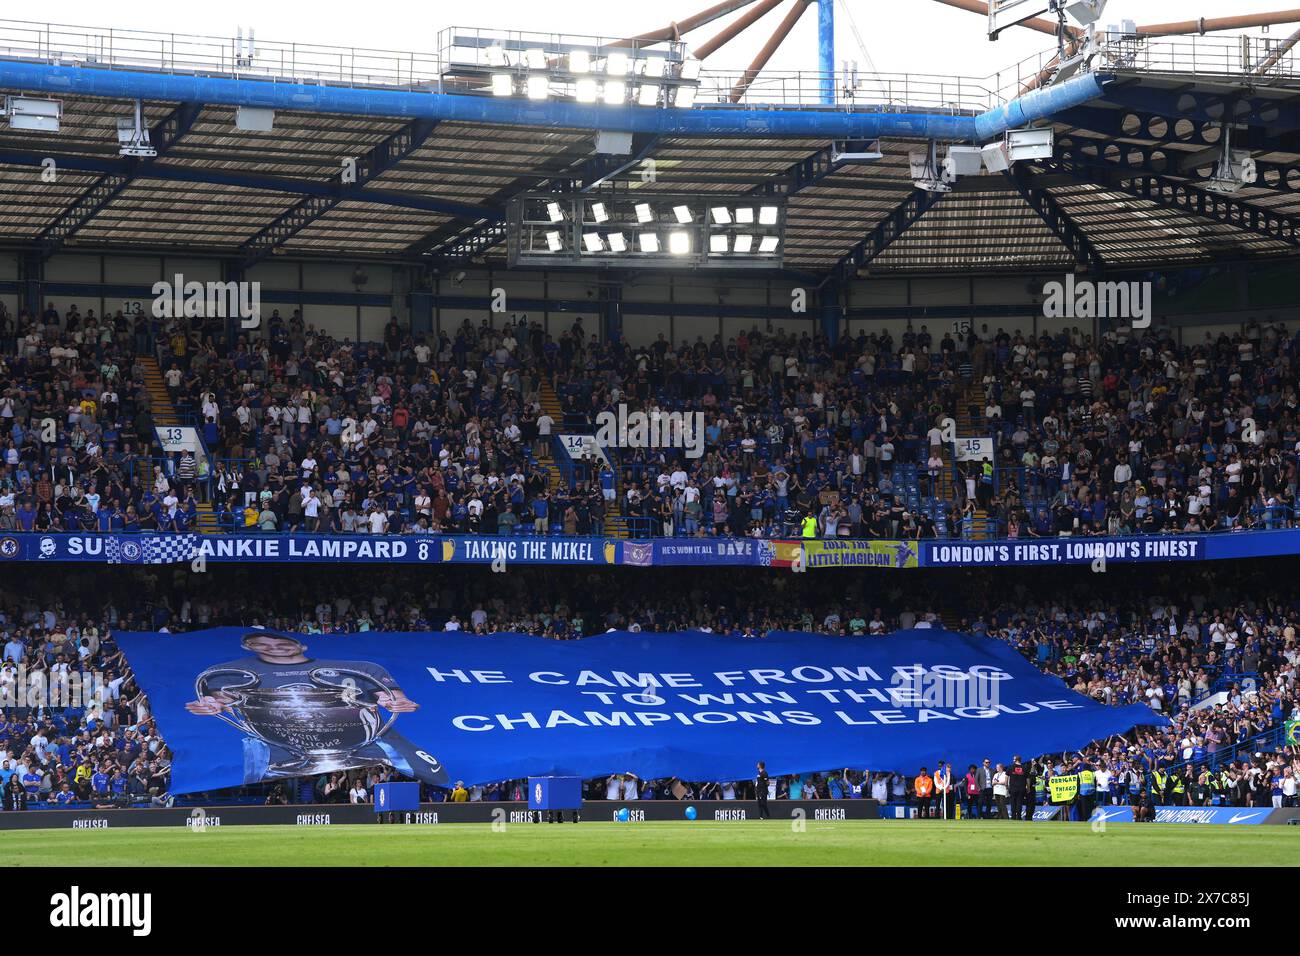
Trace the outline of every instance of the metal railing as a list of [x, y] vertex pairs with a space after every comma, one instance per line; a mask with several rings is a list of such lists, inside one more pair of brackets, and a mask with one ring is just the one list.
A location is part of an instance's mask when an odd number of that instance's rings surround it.
[[180, 34], [0, 20], [0, 58], [5, 58], [101, 68], [183, 74], [218, 75], [286, 82], [308, 82], [355, 86], [382, 86], [406, 89], [438, 89], [441, 76], [441, 62], [436, 54], [265, 41]]
[[[1184, 774], [1184, 782], [1189, 793], [1202, 768], [1217, 773], [1227, 764], [1250, 758], [1253, 753], [1260, 752], [1271, 753], [1285, 742], [1285, 724], [1281, 723], [1244, 740], [1227, 743], [1212, 754], [1207, 754], [1199, 760], [1192, 758], [1174, 761], [1163, 768], [1165, 774], [1177, 769]], [[1155, 790], [1154, 772], [1148, 772], [1145, 776], [1149, 789]]]
[[[617, 46], [618, 40], [554, 34], [528, 34], [454, 27], [439, 34], [441, 52], [416, 52], [165, 33], [0, 19], [0, 58], [99, 68], [349, 86], [439, 92], [445, 88], [477, 95], [492, 95], [484, 85], [455, 82], [456, 62], [468, 49], [476, 57], [493, 45], [507, 44], [512, 51], [535, 42], [543, 46]], [[1057, 53], [1049, 49], [984, 78], [905, 73], [816, 72], [764, 72], [754, 79], [735, 71], [702, 70], [696, 104], [703, 107], [754, 106], [884, 111], [918, 110], [960, 114], [979, 113], [1018, 97], [1056, 70]], [[1300, 47], [1285, 50], [1285, 36], [1214, 35], [1143, 38], [1113, 34], [1101, 38], [1098, 54], [1082, 69], [1279, 79], [1300, 78]], [[686, 45], [679, 43], [648, 44], [645, 54], [680, 63]], [[822, 104], [822, 93], [827, 79], [834, 91], [834, 104]], [[730, 99], [737, 88], [744, 90], [735, 105]]]
[[[632, 57], [661, 57], [669, 61], [680, 63], [688, 57], [688, 43], [678, 40], [630, 41], [626, 38], [618, 38], [550, 32], [523, 31], [493, 28], [451, 26], [438, 32], [439, 57], [450, 66], [465, 65], [482, 68], [498, 68], [518, 59], [519, 55], [531, 50], [554, 51], [582, 51], [594, 59], [614, 53]], [[557, 59], [559, 55], [551, 51], [549, 59]]]
[[[278, 82], [301, 82], [439, 92], [444, 89], [444, 76], [455, 71], [455, 65], [439, 53], [399, 51], [202, 36], [0, 19], [0, 58], [100, 68], [195, 75], [218, 75]], [[1000, 102], [988, 79], [917, 74], [840, 72], [833, 75], [836, 102], [833, 109], [917, 109], [967, 113], [987, 110]], [[763, 73], [748, 86], [740, 105], [819, 107], [825, 74], [812, 71]], [[730, 105], [730, 93], [742, 76], [737, 72], [703, 70], [700, 75], [698, 105]], [[441, 41], [448, 51], [475, 45], [473, 28], [453, 28]], [[457, 91], [491, 96], [490, 89], [456, 84]], [[518, 34], [515, 46], [531, 41], [527, 38], [558, 39], [550, 34]], [[664, 44], [658, 53], [680, 58], [679, 44]], [[557, 38], [575, 44], [584, 38], [565, 36]], [[501, 31], [476, 31], [496, 38]], [[587, 37], [596, 43], [615, 43]]]
[[[815, 71], [764, 72], [749, 82], [738, 102], [731, 103], [732, 91], [748, 77], [743, 72], [704, 71], [696, 103], [714, 106], [792, 106], [841, 110], [922, 111], [974, 115], [995, 107], [1001, 102], [985, 78], [903, 73], [823, 73]], [[820, 105], [821, 89], [828, 78], [835, 93], [834, 105]]]
[[1166, 37], [1157, 39], [1112, 36], [1094, 65], [1095, 69], [1220, 76], [1262, 76], [1272, 78], [1295, 78], [1300, 75], [1300, 62], [1296, 48], [1280, 53], [1287, 37], [1279, 36], [1219, 35]]

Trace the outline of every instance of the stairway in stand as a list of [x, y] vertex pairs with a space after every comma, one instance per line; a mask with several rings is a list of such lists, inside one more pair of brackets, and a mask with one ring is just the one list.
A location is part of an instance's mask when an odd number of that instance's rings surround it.
[[[152, 419], [156, 427], [179, 426], [183, 424], [167, 389], [162, 372], [154, 356], [140, 356], [140, 362], [144, 370], [145, 387], [149, 396]], [[197, 531], [207, 534], [215, 533], [220, 529], [211, 502], [199, 501]], [[141, 480], [151, 485], [154, 479], [152, 463], [140, 470]]]
[[[959, 401], [956, 419], [959, 436], [966, 434], [987, 435], [984, 417], [985, 396], [983, 386], [973, 379], [965, 388], [965, 393]], [[974, 513], [974, 531], [972, 538], [978, 540], [991, 538], [988, 528], [988, 513], [977, 507]], [[945, 446], [945, 453], [951, 455], [951, 450]], [[947, 473], [951, 473], [950, 466]]]
[[[550, 380], [544, 377], [540, 379], [539, 391], [542, 410], [553, 419], [552, 437], [558, 433], [562, 426], [564, 415], [562, 405]], [[560, 470], [554, 459], [551, 444], [546, 443], [539, 458], [539, 462], [547, 471], [547, 489], [549, 494], [554, 495], [562, 482]]]
[[[549, 378], [541, 378], [539, 386], [539, 395], [542, 408], [555, 422], [553, 435], [561, 431], [564, 420], [563, 406]], [[621, 498], [618, 469], [615, 467], [615, 492], [616, 496], [614, 509], [606, 512], [605, 519], [606, 534], [612, 538], [625, 539], [633, 537], [627, 527], [627, 518], [618, 511]], [[539, 462], [547, 471], [548, 492], [553, 496], [562, 482], [562, 478], [558, 464], [553, 458], [552, 447], [548, 444], [539, 458]]]
[[151, 356], [141, 356], [140, 361], [145, 373], [145, 386], [150, 398], [151, 411], [154, 424], [161, 427], [182, 425], [181, 420], [167, 390], [163, 374], [155, 358]]

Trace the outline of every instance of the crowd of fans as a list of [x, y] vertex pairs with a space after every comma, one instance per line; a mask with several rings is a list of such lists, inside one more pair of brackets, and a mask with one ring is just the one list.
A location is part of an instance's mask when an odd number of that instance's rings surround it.
[[[933, 580], [892, 581], [886, 591], [846, 572], [798, 576], [774, 570], [744, 577], [694, 569], [662, 569], [651, 588], [611, 586], [612, 568], [561, 577], [528, 567], [489, 577], [461, 567], [434, 578], [415, 570], [333, 569], [285, 572], [270, 586], [256, 569], [218, 567], [202, 575], [161, 567], [124, 574], [109, 569], [79, 570], [66, 581], [37, 580], [0, 591], [0, 688], [12, 702], [20, 678], [51, 689], [75, 672], [95, 671], [103, 675], [86, 707], [4, 707], [0, 731], [0, 775], [6, 806], [158, 804], [168, 802], [169, 753], [111, 635], [115, 629], [186, 631], [224, 624], [312, 635], [313, 647], [327, 645], [331, 634], [374, 630], [513, 631], [569, 640], [616, 629], [639, 631], [691, 629], [760, 639], [771, 630], [799, 630], [868, 640], [898, 628], [949, 626], [1002, 639], [1076, 690], [1106, 704], [1144, 703], [1173, 721], [1084, 748], [1090, 769], [1108, 774], [1097, 798], [1133, 802], [1144, 787], [1157, 801], [1198, 805], [1208, 798], [1254, 806], [1295, 777], [1300, 750], [1285, 747], [1278, 732], [1286, 720], [1300, 717], [1299, 602], [1276, 597], [1276, 582], [1300, 567], [1294, 559], [1113, 580], [1099, 593], [1093, 575], [1050, 572], [1026, 571], [1014, 587], [992, 588], [988, 573], [936, 572]], [[774, 780], [775, 795], [814, 799], [878, 794], [923, 805], [911, 768], [893, 768], [885, 775], [845, 770]], [[257, 800], [365, 801], [389, 772], [376, 769], [258, 790]], [[706, 799], [728, 793], [752, 793], [752, 782], [622, 781], [625, 796]], [[513, 799], [521, 782], [507, 781], [491, 786], [426, 791], [429, 799]], [[1052, 766], [1025, 755], [1038, 780], [1050, 776]], [[993, 813], [996, 800], [966, 814]]]
[[[1031, 337], [978, 325], [964, 338], [911, 328], [896, 342], [889, 332], [842, 336], [837, 342], [780, 328], [673, 344], [662, 336], [647, 346], [602, 342], [579, 322], [555, 335], [524, 315], [415, 336], [392, 320], [378, 343], [339, 341], [315, 329], [300, 313], [273, 314], [231, 346], [221, 322], [48, 309], [36, 316], [0, 314], [0, 530], [187, 530], [209, 497], [225, 528], [382, 533], [604, 533], [612, 513], [627, 517], [636, 534], [891, 537], [975, 534], [1082, 535], [1284, 527], [1294, 525], [1298, 444], [1296, 354], [1300, 339], [1277, 324], [1252, 322], [1237, 333], [1179, 345], [1168, 329], [1111, 329], [1098, 339], [1077, 330]], [[615, 447], [571, 468], [550, 459], [550, 441], [562, 429], [593, 431], [597, 415], [620, 409], [703, 414], [703, 455], [687, 459], [681, 449]], [[153, 413], [142, 356], [156, 356], [171, 403], [203, 434], [206, 455], [176, 455], [154, 470]], [[953, 465], [948, 419], [964, 422], [963, 436], [993, 436], [993, 461]], [[544, 411], [543, 390], [553, 388], [562, 406], [560, 420]]]
[[[230, 345], [220, 322], [53, 309], [14, 316], [0, 309], [0, 530], [190, 530], [208, 499], [226, 528], [377, 533], [601, 533], [618, 512], [641, 534], [898, 537], [970, 533], [976, 510], [1008, 536], [1246, 529], [1292, 525], [1297, 481], [1296, 337], [1269, 323], [1179, 346], [1166, 329], [1025, 336], [979, 327], [963, 339], [917, 330], [826, 339], [779, 330], [635, 347], [601, 341], [577, 323], [556, 336], [524, 317], [416, 336], [391, 321], [379, 343], [336, 341], [293, 313]], [[1190, 801], [1210, 790], [1254, 802], [1260, 781], [1295, 756], [1243, 755], [1240, 749], [1297, 713], [1297, 606], [1276, 595], [1277, 570], [1216, 571], [1095, 588], [1023, 577], [1013, 590], [972, 587], [928, 595], [921, 581], [876, 591], [784, 576], [737, 579], [659, 571], [653, 591], [529, 573], [441, 578], [355, 574], [324, 590], [318, 576], [279, 575], [274, 592], [253, 574], [223, 568], [240, 583], [224, 590], [144, 572], [81, 590], [39, 585], [0, 592], [0, 690], [35, 674], [50, 687], [85, 669], [105, 676], [85, 707], [5, 708], [0, 730], [2, 806], [165, 802], [170, 757], [111, 635], [121, 625], [178, 630], [229, 623], [319, 634], [380, 629], [518, 631], [564, 640], [610, 630], [698, 629], [757, 638], [778, 628], [867, 637], [900, 627], [949, 625], [1003, 639], [1077, 690], [1107, 704], [1145, 703], [1174, 724], [1094, 746], [1083, 754], [1112, 781], [1184, 764], [1202, 768], [1159, 796]], [[622, 408], [703, 413], [703, 456], [663, 448], [613, 448], [550, 481], [552, 436]], [[157, 357], [171, 404], [200, 429], [207, 455], [182, 454], [159, 466], [144, 358]], [[843, 770], [774, 782], [778, 793], [833, 797], [878, 787], [916, 798], [916, 776], [857, 777]], [[948, 419], [976, 420], [994, 440], [994, 461], [974, 464], [967, 480], [952, 470], [944, 427]], [[625, 792], [707, 798], [747, 784], [621, 780]], [[373, 774], [314, 781], [314, 799], [364, 800], [373, 792]], [[436, 794], [452, 800], [514, 796], [519, 782]], [[553, 388], [563, 408], [559, 421], [544, 410], [543, 390]], [[1223, 702], [1192, 706], [1217, 691]], [[1030, 762], [1039, 780], [1053, 768]]]

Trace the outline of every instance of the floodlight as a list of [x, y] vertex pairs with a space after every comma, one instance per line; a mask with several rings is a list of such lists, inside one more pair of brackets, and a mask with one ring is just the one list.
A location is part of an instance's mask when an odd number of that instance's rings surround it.
[[753, 236], [749, 234], [736, 234], [733, 251], [737, 253], [747, 253], [751, 252], [753, 243]]
[[563, 211], [561, 205], [557, 202], [551, 202], [547, 204], [546, 208], [551, 222], [559, 222], [563, 220]]
[[760, 239], [759, 253], [766, 253], [775, 252], [779, 244], [779, 237], [773, 236], [765, 236]]
[[775, 225], [778, 221], [779, 211], [777, 207], [773, 206], [762, 206], [759, 211], [759, 223], [762, 225]]
[[495, 67], [506, 66], [508, 62], [504, 49], [500, 46], [494, 45], [486, 48], [486, 58], [488, 65]]
[[1086, 26], [1096, 23], [1103, 14], [1107, 0], [1076, 0], [1065, 5], [1065, 12], [1080, 24]]
[[702, 65], [700, 60], [693, 57], [683, 62], [681, 70], [681, 78], [685, 80], [695, 80], [699, 78]]
[[532, 48], [525, 51], [525, 57], [528, 68], [534, 70], [545, 70], [548, 66], [545, 50], [538, 48]]
[[592, 204], [592, 216], [595, 222], [602, 223], [608, 221], [609, 217], [606, 205], [602, 202], [596, 202]]
[[[274, 128], [274, 109], [243, 106], [237, 106], [235, 114], [235, 128], [240, 130], [264, 132], [271, 132]], [[142, 130], [148, 130], [138, 116], [135, 121], [136, 126]]]
[[643, 252], [656, 253], [660, 250], [659, 236], [655, 233], [640, 233], [639, 240], [640, 247]]
[[557, 252], [561, 250], [563, 245], [562, 240], [561, 233], [557, 231], [548, 231], [546, 234], [547, 245], [550, 251]]
[[754, 224], [754, 210], [750, 207], [741, 207], [736, 209], [735, 216], [736, 222], [740, 224]]
[[638, 99], [638, 104], [642, 106], [657, 106], [660, 89], [658, 85], [648, 83], [640, 85]]
[[570, 72], [574, 74], [584, 74], [590, 72], [590, 54], [584, 50], [575, 50], [570, 52], [568, 56]]
[[690, 234], [684, 231], [674, 231], [669, 234], [669, 253], [676, 255], [684, 255], [690, 253]]
[[623, 76], [628, 73], [629, 65], [629, 59], [626, 53], [610, 53], [606, 59], [606, 71], [609, 76]]
[[608, 105], [623, 105], [626, 94], [626, 84], [621, 81], [606, 81], [604, 88], [604, 102]]
[[960, 146], [950, 146], [944, 168], [949, 169], [954, 179], [961, 176], [978, 175], [983, 167], [983, 160], [980, 147]]
[[578, 102], [583, 103], [595, 103], [598, 97], [598, 85], [595, 79], [587, 77], [577, 79], [575, 86], [575, 95]]
[[499, 74], [493, 74], [491, 80], [492, 91], [495, 96], [512, 96], [514, 91], [513, 79], [510, 74], [501, 73]]
[[527, 87], [527, 95], [530, 100], [545, 100], [549, 97], [550, 85], [548, 77], [544, 75], [528, 76], [526, 87]]
[[654, 221], [654, 216], [651, 207], [648, 203], [639, 203], [634, 207], [638, 222], [642, 223], [646, 223]]
[[710, 253], [726, 253], [728, 250], [728, 238], [726, 234], [714, 234], [710, 236]]
[[684, 204], [673, 207], [673, 211], [679, 223], [684, 224], [688, 224], [692, 222], [692, 214], [690, 208]]
[[654, 56], [646, 58], [645, 62], [644, 75], [648, 77], [663, 77], [665, 70], [666, 62], [663, 57]]
[[675, 108], [687, 109], [692, 108], [696, 94], [695, 87], [686, 86], [678, 86], [675, 92], [674, 101]]
[[715, 223], [721, 225], [729, 225], [733, 221], [729, 210], [726, 206], [712, 207], [711, 212]]
[[[143, 103], [136, 99], [133, 118], [118, 118], [116, 124], [120, 155], [141, 158], [157, 157], [157, 152], [151, 145], [148, 127], [145, 123], [143, 113]], [[256, 114], [252, 120], [244, 114], [249, 109], [245, 107], [236, 107], [236, 126], [240, 129], [270, 131], [273, 127], [274, 112], [270, 110], [256, 110], [251, 112]]]
[[980, 149], [981, 158], [984, 166], [991, 172], [1003, 172], [1011, 167], [1011, 159], [1004, 143], [993, 143]]
[[627, 244], [624, 234], [620, 232], [611, 233], [606, 237], [611, 251], [618, 253], [626, 252]]
[[1040, 129], [1022, 129], [1008, 130], [1005, 135], [1005, 144], [1009, 158], [1013, 162], [1025, 160], [1050, 159], [1054, 156], [1054, 143], [1053, 128], [1048, 127]]
[[62, 112], [62, 101], [13, 96], [0, 99], [0, 105], [7, 108], [0, 111], [0, 115], [8, 115], [10, 127], [19, 130], [46, 132], [59, 132]]
[[598, 232], [583, 233], [583, 240], [585, 249], [589, 252], [599, 252], [604, 250], [602, 239]]

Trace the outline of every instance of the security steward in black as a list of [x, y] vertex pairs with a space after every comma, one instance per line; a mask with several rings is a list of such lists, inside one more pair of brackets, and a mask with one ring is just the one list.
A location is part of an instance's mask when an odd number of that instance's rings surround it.
[[759, 819], [770, 819], [770, 813], [768, 807], [768, 798], [769, 778], [763, 761], [758, 761], [757, 766], [757, 774], [755, 780]]
[[[1010, 819], [1019, 821], [1023, 818], [1028, 790], [1028, 777], [1027, 770], [1021, 760], [1020, 756], [1016, 755], [1009, 770], [1010, 809]], [[1032, 820], [1032, 809], [1028, 815]]]

